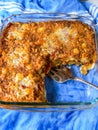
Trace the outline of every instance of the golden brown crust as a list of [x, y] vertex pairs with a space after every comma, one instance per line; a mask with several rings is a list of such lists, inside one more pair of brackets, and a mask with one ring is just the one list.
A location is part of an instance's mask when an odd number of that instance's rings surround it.
[[45, 76], [49, 71], [51, 67], [52, 66], [56, 66], [62, 64], [72, 64], [81, 65], [81, 73], [86, 74], [88, 70], [92, 68], [96, 60], [96, 50], [94, 36], [94, 32], [89, 25], [83, 23], [78, 21], [47, 21], [49, 22], [23, 23], [10, 23], [4, 30], [2, 34], [0, 48], [0, 100], [6, 101], [23, 102], [42, 102], [46, 101], [44, 84], [44, 80]]

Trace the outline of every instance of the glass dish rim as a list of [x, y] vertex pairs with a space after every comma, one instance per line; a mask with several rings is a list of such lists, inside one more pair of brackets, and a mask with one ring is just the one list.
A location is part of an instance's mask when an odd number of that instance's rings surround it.
[[[9, 105], [15, 106], [13, 105], [21, 106], [19, 105], [26, 106], [24, 105], [29, 106], [40, 106], [40, 105], [45, 107], [49, 106], [47, 107], [51, 106], [49, 107], [55, 106], [59, 106], [57, 105], [61, 106], [65, 106], [65, 107], [70, 105], [71, 106], [75, 106], [73, 105], [77, 106], [81, 105], [83, 106], [87, 106], [95, 104], [98, 102], [98, 98], [94, 98], [96, 99], [92, 100], [92, 102], [61, 102], [63, 103], [59, 102], [55, 102], [57, 103], [53, 102], [55, 103], [47, 102], [36, 103], [34, 102], [14, 102], [0, 101], [0, 106], [3, 105], [7, 105], [11, 106]], [[54, 18], [60, 19], [58, 18], [66, 16], [70, 18], [70, 19], [77, 20], [82, 17], [82, 18], [86, 18], [88, 20], [92, 22], [93, 21], [85, 16], [73, 14], [61, 13], [24, 13], [22, 14], [15, 14], [8, 17], [4, 20], [1, 26], [0, 35], [1, 36], [3, 28], [4, 25], [7, 20], [8, 22], [8, 19], [10, 19], [17, 16], [27, 15], [25, 16], [30, 15], [43, 15], [43, 18], [49, 18], [49, 17], [54, 20]], [[96, 28], [96, 24], [92, 23], [93, 27], [94, 27], [95, 35], [95, 42], [97, 48], [97, 39], [96, 41], [97, 37]], [[57, 15], [55, 16], [50, 16], [46, 17], [46, 15], [51, 15], [49, 14]]]

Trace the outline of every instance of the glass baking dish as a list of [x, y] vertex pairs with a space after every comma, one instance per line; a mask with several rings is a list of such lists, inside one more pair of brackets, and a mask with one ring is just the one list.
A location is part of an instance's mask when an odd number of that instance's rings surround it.
[[[92, 88], [91, 87], [79, 82], [71, 80], [61, 84], [54, 81], [47, 76], [46, 76], [45, 80], [46, 92], [47, 98], [49, 102], [45, 103], [44, 102], [42, 103], [24, 102], [10, 102], [0, 101], [0, 107], [2, 108], [19, 110], [32, 111], [34, 112], [35, 111], [47, 112], [52, 111], [71, 111], [75, 110], [84, 109], [90, 108], [94, 106], [98, 103], [98, 90], [96, 90]], [[5, 19], [1, 27], [1, 30], [0, 34], [1, 36], [2, 32], [7, 25], [8, 23], [13, 22], [34, 22], [47, 21], [64, 20], [81, 21], [90, 25], [94, 31], [95, 33], [95, 38], [96, 50], [98, 53], [97, 40], [97, 35], [96, 26], [93, 21], [85, 17], [81, 16], [73, 15], [69, 14], [45, 13], [31, 13], [29, 14], [22, 14], [14, 15]], [[98, 85], [98, 81], [96, 77], [98, 76], [98, 65], [97, 60], [95, 66], [92, 70], [89, 71], [87, 75], [82, 75], [79, 71], [79, 67], [72, 65], [71, 67], [73, 71], [74, 75], [82, 78], [85, 79], [90, 82], [93, 82], [93, 84]]]

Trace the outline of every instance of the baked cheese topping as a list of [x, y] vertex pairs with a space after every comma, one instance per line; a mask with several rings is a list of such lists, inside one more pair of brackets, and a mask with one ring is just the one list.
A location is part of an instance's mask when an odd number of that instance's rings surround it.
[[4, 30], [2, 34], [0, 48], [0, 100], [7, 101], [12, 101], [17, 102], [15, 101], [21, 102], [19, 101], [26, 102], [45, 102], [46, 100], [44, 82], [45, 75], [48, 73], [51, 68], [51, 67], [55, 67], [61, 65], [72, 64], [81, 65], [80, 70], [82, 74], [87, 74], [88, 70], [92, 69], [94, 66], [96, 59], [96, 49], [95, 42], [94, 38], [95, 36], [94, 32], [90, 26], [81, 22], [77, 21], [68, 21], [64, 20], [66, 21], [57, 21], [37, 22], [25, 23], [17, 22], [8, 24], [6, 28]]

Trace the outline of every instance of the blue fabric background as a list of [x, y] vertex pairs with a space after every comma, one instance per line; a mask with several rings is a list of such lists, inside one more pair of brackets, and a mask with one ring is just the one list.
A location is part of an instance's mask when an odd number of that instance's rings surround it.
[[[45, 113], [37, 112], [27, 113], [29, 112], [23, 112], [12, 110], [0, 109], [0, 130], [48, 130], [98, 130], [98, 106], [95, 107], [90, 109], [84, 110], [75, 111], [69, 112], [49, 112]], [[77, 0], [59, 0], [61, 1], [55, 0], [46, 0], [48, 1], [42, 0], [0, 0], [0, 24], [2, 24], [3, 20], [7, 17], [13, 14], [25, 13], [32, 12], [56, 12], [71, 13], [86, 16], [91, 19], [97, 24], [98, 22], [98, 7], [90, 3], [86, 2], [81, 3]], [[93, 70], [86, 76], [82, 76], [79, 72], [78, 68], [75, 68], [76, 72], [75, 75], [83, 78], [98, 85], [98, 81], [97, 76], [98, 78], [98, 73]], [[92, 95], [98, 95], [98, 92], [92, 90]], [[77, 85], [73, 82], [69, 82], [71, 83], [65, 83], [69, 86], [72, 84]], [[72, 89], [71, 87], [71, 91], [73, 95], [76, 91], [74, 90], [75, 88], [74, 89], [73, 87], [73, 92]], [[56, 87], [59, 88], [59, 85]], [[51, 81], [52, 83], [54, 82], [52, 81]], [[85, 87], [85, 85], [82, 86]], [[67, 91], [65, 90], [64, 90], [65, 92]], [[62, 94], [62, 89], [61, 92]]]

